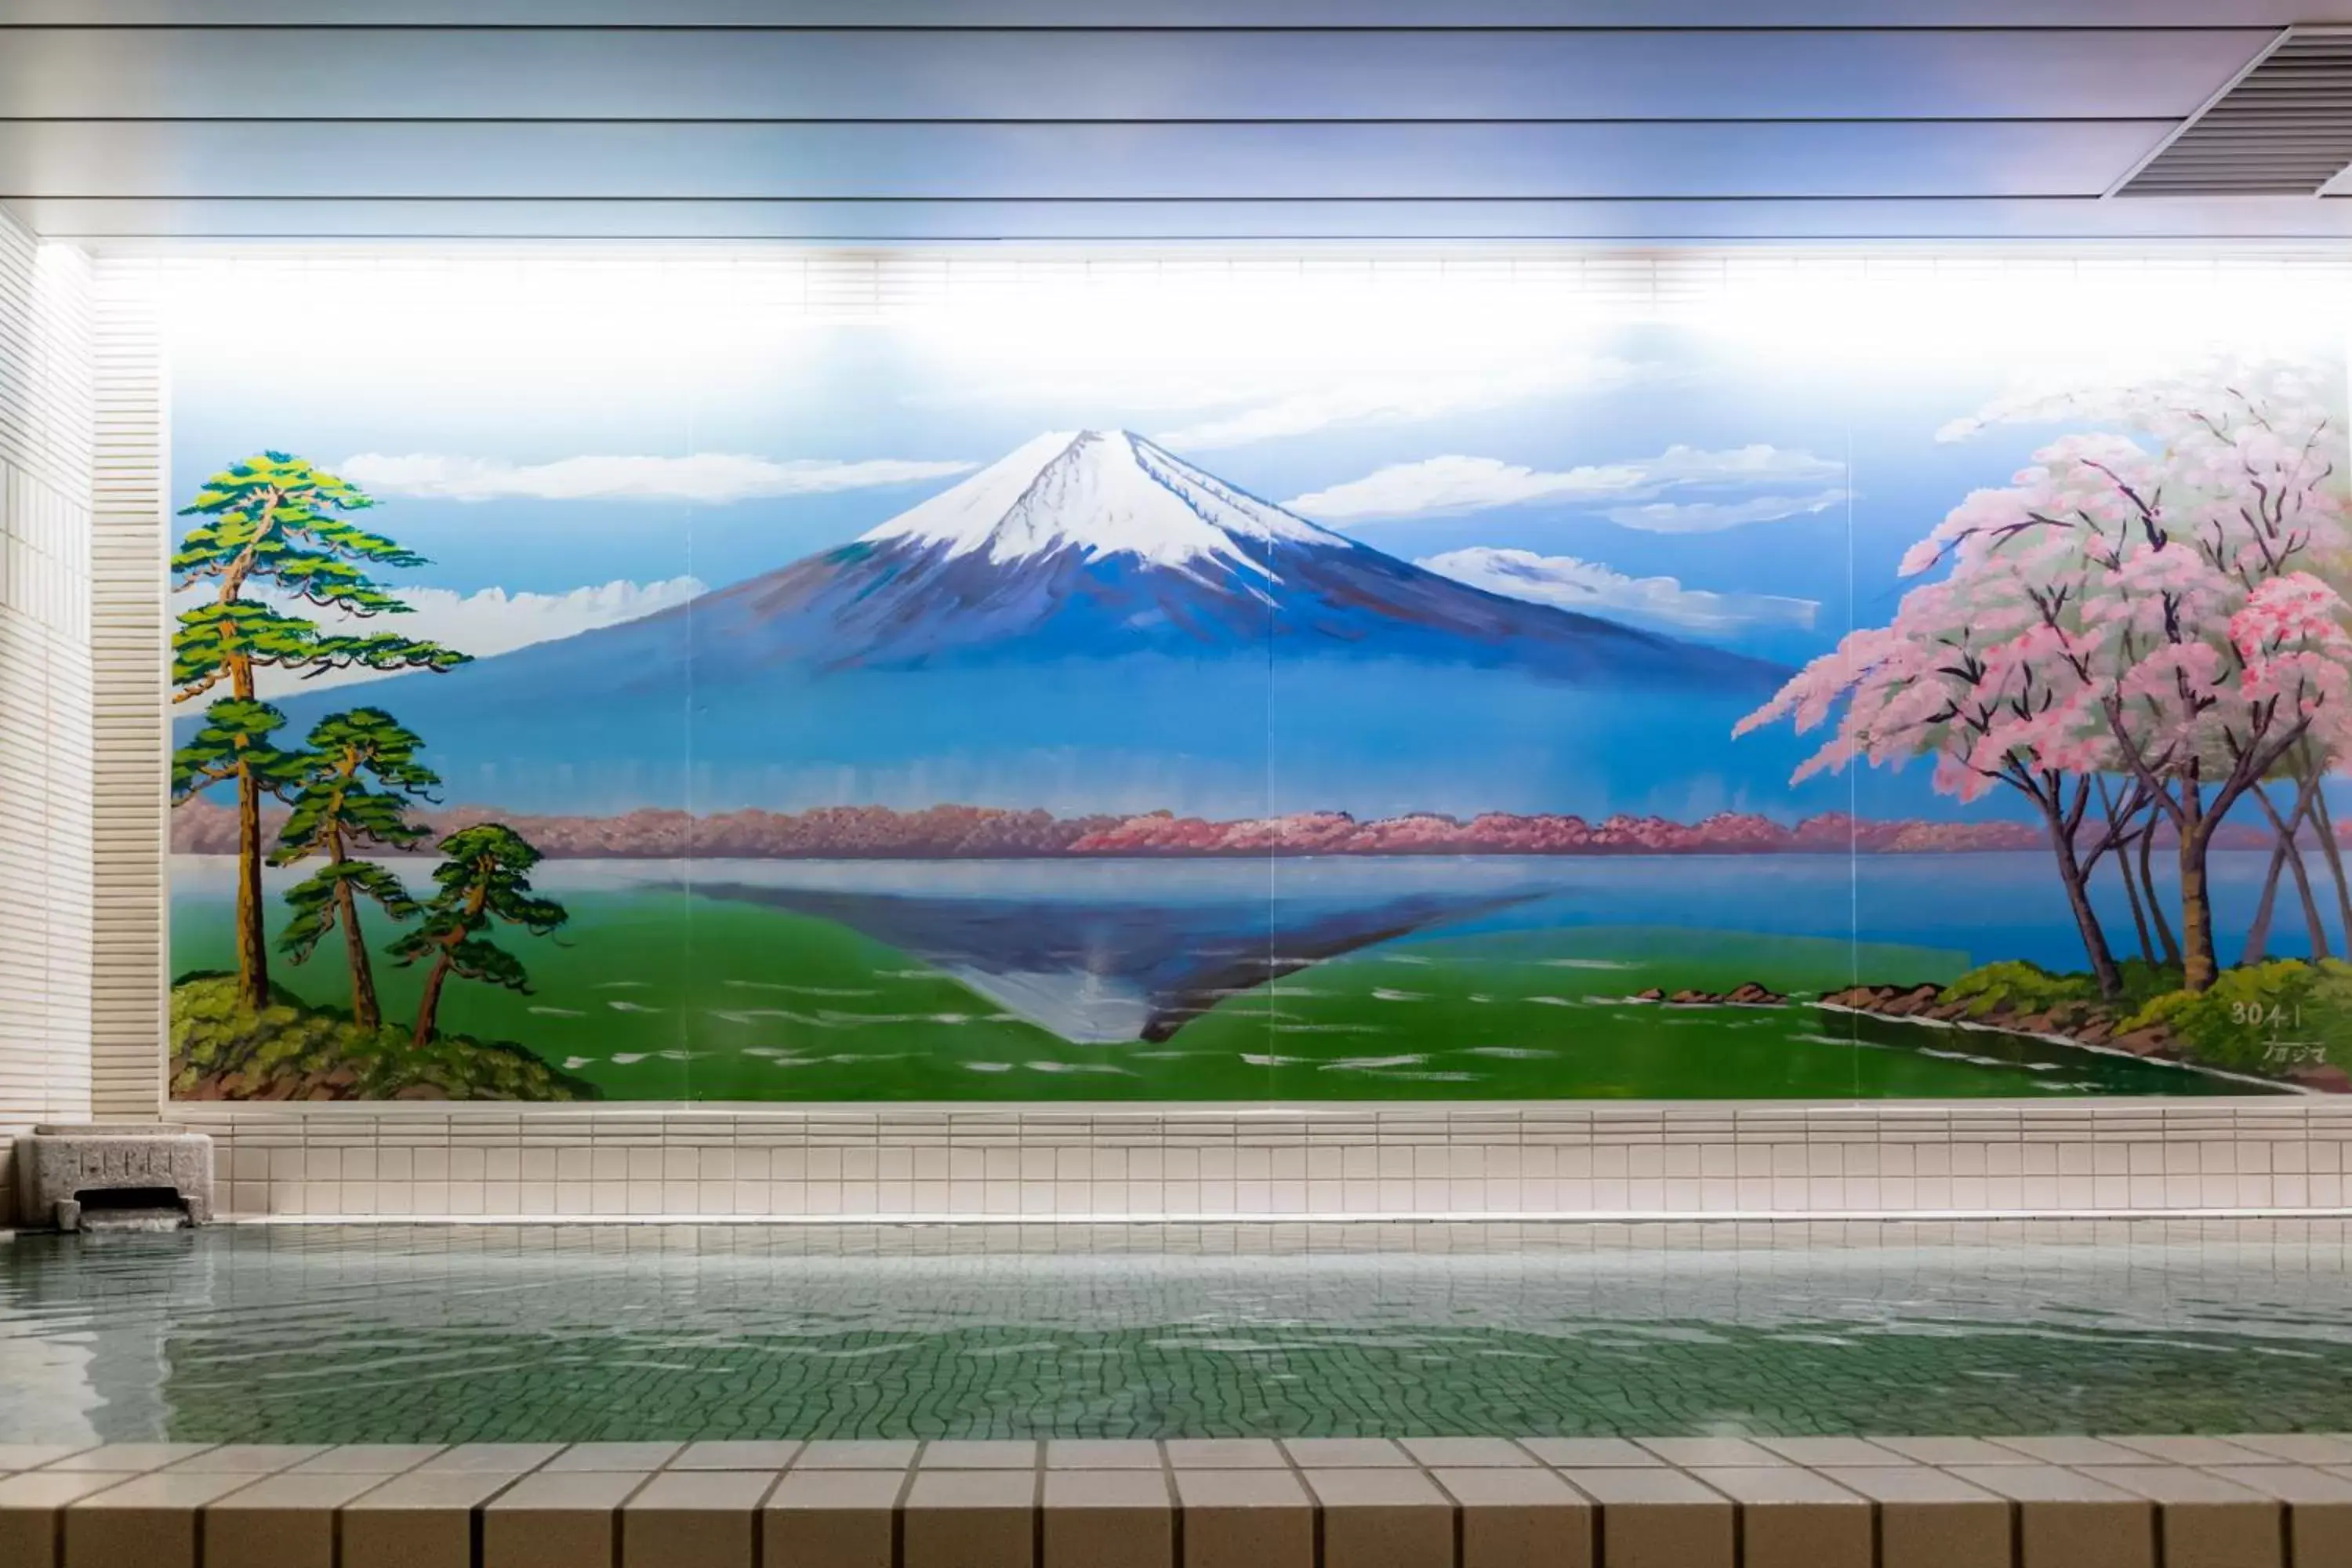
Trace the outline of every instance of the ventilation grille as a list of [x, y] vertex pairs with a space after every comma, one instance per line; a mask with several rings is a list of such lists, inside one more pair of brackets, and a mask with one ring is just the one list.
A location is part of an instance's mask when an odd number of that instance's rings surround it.
[[2352, 29], [2294, 29], [2197, 115], [2117, 189], [2121, 195], [2315, 195], [2352, 161]]

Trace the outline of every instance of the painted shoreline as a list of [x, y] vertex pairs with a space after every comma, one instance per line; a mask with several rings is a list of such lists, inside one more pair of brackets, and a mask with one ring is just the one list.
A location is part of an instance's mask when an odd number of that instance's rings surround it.
[[2325, 1098], [2328, 1091], [2307, 1085], [2238, 1072], [2160, 1055], [2130, 1051], [2109, 1045], [2091, 1043], [2060, 1033], [2013, 1028], [1980, 1021], [1910, 1016], [1839, 1004], [1823, 999], [1813, 1004], [1820, 1011], [1941, 1029], [1979, 1033], [2035, 1041], [2104, 1056], [2130, 1060], [2277, 1092]]
[[[2239, 1072], [2173, 1055], [2169, 1048], [2133, 1050], [2098, 1040], [2085, 1039], [2059, 1031], [2013, 1027], [1996, 1022], [1895, 1012], [1824, 996], [1811, 999], [1810, 1005], [1821, 1012], [1936, 1028], [2019, 1038], [2120, 1059], [2126, 1059], [2274, 1091], [2316, 1096], [2331, 1092], [2315, 1085]], [[1685, 991], [1670, 995], [1646, 993], [1619, 999], [1624, 1003], [1654, 1005], [1675, 1010], [1733, 1007], [1766, 1010], [1808, 1005], [1807, 998], [1777, 995], [1752, 981], [1731, 992], [1721, 994]], [[1852, 995], [1874, 990], [1895, 990], [1899, 994], [1939, 987], [1875, 987], [1857, 985], [1832, 995]]]
[[[431, 856], [433, 842], [448, 832], [492, 820], [511, 825], [549, 859], [675, 858], [911, 861], [997, 859], [1216, 859], [1414, 857], [1604, 858], [1623, 856], [1896, 855], [2046, 851], [2044, 830], [2023, 822], [1863, 818], [1827, 813], [1789, 823], [1753, 813], [1720, 813], [1692, 823], [1623, 813], [1595, 821], [1570, 814], [1482, 813], [1466, 819], [1428, 812], [1362, 820], [1341, 811], [1222, 820], [1170, 814], [1060, 816], [1041, 811], [944, 805], [919, 812], [856, 805], [785, 814], [756, 809], [698, 815], [662, 807], [607, 815], [518, 813], [473, 805], [418, 813], [428, 832], [414, 847], [377, 847], [371, 852], [383, 858]], [[173, 809], [172, 853], [218, 856], [236, 854], [237, 827], [234, 811], [199, 799]], [[2268, 849], [2271, 839], [2250, 824], [2237, 824], [2216, 838], [2218, 849]], [[265, 836], [274, 835], [283, 814], [264, 813]]]

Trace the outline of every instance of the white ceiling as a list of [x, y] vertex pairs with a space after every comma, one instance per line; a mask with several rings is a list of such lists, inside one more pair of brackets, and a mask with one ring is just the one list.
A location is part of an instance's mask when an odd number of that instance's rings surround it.
[[2349, 0], [0, 0], [0, 199], [45, 234], [94, 240], [215, 237], [778, 237], [814, 239], [1155, 239], [2326, 238], [2352, 233], [2352, 203], [2314, 198], [2102, 198], [2292, 22], [2352, 21]]
[[2348, 0], [0, 0], [0, 24], [265, 26], [572, 26], [694, 27], [807, 26], [1005, 28], [1022, 26], [1152, 31], [1304, 26], [1338, 28], [1471, 26], [1710, 29], [1736, 26], [1855, 27], [1881, 30], [1947, 27], [2159, 29], [2184, 26], [2281, 26], [2298, 22], [2352, 22]]

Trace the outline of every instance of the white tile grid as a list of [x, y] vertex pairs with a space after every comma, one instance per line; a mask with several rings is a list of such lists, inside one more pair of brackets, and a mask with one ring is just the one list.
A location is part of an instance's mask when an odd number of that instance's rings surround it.
[[13, 1168], [16, 1136], [44, 1121], [84, 1120], [89, 1114], [93, 896], [90, 874], [92, 750], [90, 456], [94, 426], [89, 258], [68, 247], [45, 246], [0, 208], [0, 1226], [16, 1217]]
[[2252, 1105], [2210, 1101], [1965, 1107], [1342, 1108], [1273, 1111], [892, 1108], [861, 1111], [324, 1108], [179, 1106], [174, 1120], [214, 1136], [226, 1215], [643, 1218], [690, 1216], [1083, 1218], [1401, 1215], [1814, 1215], [2344, 1211], [2352, 1102], [2315, 1100]]

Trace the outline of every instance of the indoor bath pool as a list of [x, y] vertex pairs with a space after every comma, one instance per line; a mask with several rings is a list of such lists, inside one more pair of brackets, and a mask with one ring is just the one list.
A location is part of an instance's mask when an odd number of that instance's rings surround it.
[[2347, 1238], [2340, 1221], [1956, 1225], [930, 1227], [233, 1227], [95, 1242], [27, 1234], [0, 1247], [0, 1441], [448, 1442], [724, 1437], [1164, 1437], [1248, 1435], [1834, 1433], [2352, 1430], [2352, 1322], [2345, 1313]]

